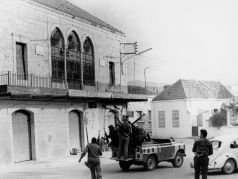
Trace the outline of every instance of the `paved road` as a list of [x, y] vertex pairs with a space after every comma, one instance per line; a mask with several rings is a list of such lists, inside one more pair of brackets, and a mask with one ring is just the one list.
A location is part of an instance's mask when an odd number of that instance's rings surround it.
[[[171, 164], [166, 162], [160, 164], [155, 170], [151, 171], [144, 171], [143, 167], [137, 166], [133, 166], [130, 171], [126, 172], [121, 171], [119, 167], [117, 162], [111, 160], [106, 158], [102, 159], [102, 163], [103, 178], [106, 179], [174, 179], [172, 178], [179, 179], [189, 179], [193, 178], [193, 170], [189, 166], [189, 164], [192, 159], [190, 158], [186, 158], [182, 167], [180, 168], [173, 168]], [[0, 179], [90, 179], [90, 174], [88, 169], [84, 166], [83, 162], [78, 165], [76, 158], [69, 163], [65, 163], [54, 165], [49, 165], [35, 166], [31, 167], [31, 165], [8, 170], [0, 171]], [[233, 179], [238, 178], [238, 172], [231, 175], [224, 175], [217, 173], [210, 175], [209, 174], [209, 178], [218, 179]]]
[[[0, 168], [0, 179], [90, 179], [90, 174], [89, 169], [84, 166], [84, 161], [86, 160], [86, 156], [82, 161], [82, 163], [77, 163], [79, 156], [72, 156], [62, 160], [51, 162], [42, 162], [19, 163], [12, 167]], [[182, 140], [177, 142], [184, 142], [186, 145], [186, 152], [187, 156], [181, 168], [173, 168], [171, 164], [166, 162], [161, 163], [155, 170], [151, 171], [144, 171], [143, 167], [139, 166], [132, 166], [129, 172], [122, 172], [118, 165], [118, 162], [109, 159], [111, 152], [105, 152], [101, 160], [102, 164], [102, 171], [104, 179], [192, 179], [194, 174], [193, 168], [192, 170], [189, 165], [192, 160], [193, 154], [191, 151], [192, 149], [193, 140]], [[210, 174], [208, 178], [215, 179], [234, 179], [238, 178], [238, 172], [231, 175], [225, 175], [217, 173]]]

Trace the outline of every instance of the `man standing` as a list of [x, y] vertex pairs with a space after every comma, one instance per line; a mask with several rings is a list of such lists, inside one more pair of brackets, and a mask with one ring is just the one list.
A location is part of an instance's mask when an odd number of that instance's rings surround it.
[[118, 154], [118, 158], [119, 160], [122, 155], [122, 152], [121, 151], [123, 146], [123, 149], [124, 159], [127, 159], [128, 157], [128, 148], [130, 139], [131, 131], [132, 133], [132, 128], [130, 123], [128, 119], [128, 116], [123, 116], [123, 123], [120, 125], [119, 130], [119, 145]]
[[208, 156], [213, 154], [213, 150], [212, 145], [210, 141], [206, 139], [207, 135], [207, 131], [205, 129], [201, 129], [200, 132], [200, 139], [199, 139], [194, 143], [192, 151], [195, 153], [194, 162], [195, 175], [195, 179], [199, 179], [200, 171], [202, 174], [202, 179], [207, 179], [207, 175], [209, 159]]
[[110, 137], [111, 141], [109, 144], [111, 148], [112, 152], [112, 157], [117, 157], [118, 148], [119, 144], [119, 136], [118, 132], [114, 127], [113, 125], [110, 125], [108, 126], [109, 130], [109, 135], [105, 132], [106, 139], [108, 140]]
[[86, 166], [90, 168], [91, 174], [91, 179], [101, 179], [102, 177], [101, 173], [100, 160], [99, 156], [103, 155], [102, 154], [102, 152], [99, 146], [96, 144], [97, 140], [95, 137], [93, 137], [91, 143], [87, 145], [85, 149], [83, 151], [79, 160], [80, 163], [82, 159], [88, 152], [88, 161], [86, 162], [85, 163]]

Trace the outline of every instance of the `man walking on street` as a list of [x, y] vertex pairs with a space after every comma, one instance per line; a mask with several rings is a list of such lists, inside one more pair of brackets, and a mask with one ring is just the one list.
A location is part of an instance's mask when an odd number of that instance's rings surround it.
[[206, 139], [207, 135], [207, 131], [205, 129], [201, 129], [200, 132], [200, 139], [199, 139], [194, 143], [192, 151], [195, 153], [194, 162], [195, 175], [195, 179], [199, 179], [200, 172], [201, 170], [202, 175], [202, 179], [207, 179], [207, 175], [209, 159], [208, 156], [213, 154], [213, 150], [212, 145], [210, 141]]
[[87, 145], [85, 149], [83, 151], [79, 160], [80, 163], [82, 159], [88, 152], [88, 161], [86, 162], [85, 163], [86, 166], [90, 168], [91, 174], [91, 179], [100, 179], [102, 178], [101, 171], [100, 160], [99, 156], [103, 155], [102, 154], [102, 152], [100, 148], [96, 143], [97, 139], [94, 137], [93, 136], [91, 143]]

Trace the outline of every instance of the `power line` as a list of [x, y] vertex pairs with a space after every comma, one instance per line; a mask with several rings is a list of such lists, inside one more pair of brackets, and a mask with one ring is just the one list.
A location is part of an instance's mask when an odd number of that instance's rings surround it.
[[142, 55], [138, 56], [140, 57], [144, 58], [143, 57], [151, 60], [158, 61], [162, 61], [156, 57], [151, 57]]

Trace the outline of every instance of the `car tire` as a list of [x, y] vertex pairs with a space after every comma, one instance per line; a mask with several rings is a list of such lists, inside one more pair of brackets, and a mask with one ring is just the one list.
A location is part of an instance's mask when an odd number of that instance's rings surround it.
[[128, 171], [130, 169], [131, 163], [126, 161], [119, 161], [119, 165], [122, 170], [124, 171]]
[[156, 159], [154, 155], [150, 155], [150, 157], [149, 155], [144, 166], [145, 168], [145, 170], [152, 171], [150, 170], [154, 170], [157, 165], [157, 163]]
[[235, 164], [234, 160], [230, 159], [228, 159], [225, 163], [222, 169], [222, 171], [226, 174], [230, 174], [234, 172], [235, 168]]
[[179, 152], [177, 152], [174, 159], [173, 158], [172, 163], [173, 167], [178, 168], [182, 166], [184, 160], [183, 155]]

